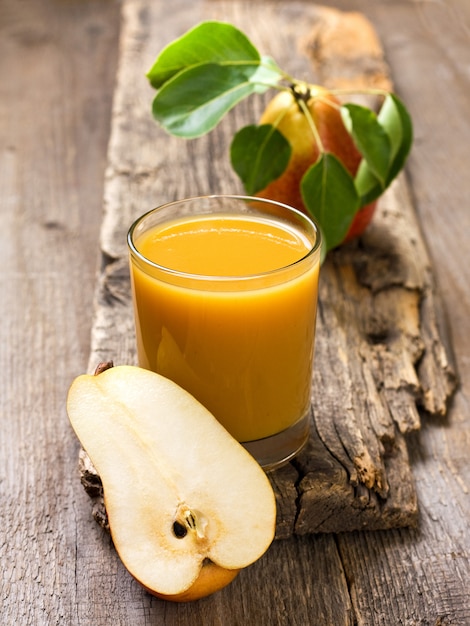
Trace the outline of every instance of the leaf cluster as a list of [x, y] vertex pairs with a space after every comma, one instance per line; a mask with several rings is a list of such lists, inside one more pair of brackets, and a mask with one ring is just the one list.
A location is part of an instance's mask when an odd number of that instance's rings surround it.
[[[320, 225], [328, 249], [334, 248], [342, 242], [358, 210], [378, 198], [402, 169], [412, 145], [412, 122], [406, 107], [395, 94], [381, 92], [383, 103], [378, 114], [366, 107], [350, 103], [340, 105], [341, 119], [362, 157], [357, 173], [353, 177], [337, 156], [324, 150], [316, 135], [315, 123], [307, 106], [310, 86], [288, 75], [270, 57], [262, 56], [244, 33], [229, 23], [210, 21], [200, 23], [164, 48], [147, 74], [150, 83], [157, 92], [151, 108], [155, 119], [169, 134], [188, 139], [199, 137], [213, 130], [224, 116], [242, 100], [254, 94], [261, 94], [272, 88], [291, 90], [312, 126], [312, 140], [318, 143], [319, 156], [301, 179], [302, 198], [307, 209]], [[292, 147], [288, 140], [273, 124], [250, 124], [239, 130], [233, 138], [230, 151], [231, 165], [243, 183], [246, 193], [254, 196], [283, 174], [291, 158]]]

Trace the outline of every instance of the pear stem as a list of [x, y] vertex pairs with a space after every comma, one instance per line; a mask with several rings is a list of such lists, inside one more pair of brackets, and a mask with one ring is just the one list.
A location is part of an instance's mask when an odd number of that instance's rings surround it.
[[316, 144], [320, 152], [324, 154], [325, 149], [317, 127], [307, 104], [311, 96], [311, 91], [309, 86], [305, 83], [296, 83], [291, 86], [291, 90], [298, 105], [302, 112], [305, 116], [312, 132]]
[[113, 361], [109, 361], [105, 362], [100, 362], [97, 366], [94, 372], [95, 377], [96, 376], [105, 371], [113, 367], [114, 366]]

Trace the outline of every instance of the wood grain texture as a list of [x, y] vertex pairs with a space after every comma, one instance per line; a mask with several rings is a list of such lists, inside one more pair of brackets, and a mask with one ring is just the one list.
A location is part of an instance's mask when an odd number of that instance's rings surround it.
[[[433, 304], [435, 293], [431, 269], [405, 181], [402, 175], [381, 200], [372, 226], [362, 239], [330, 254], [321, 271], [314, 377], [312, 386], [313, 426], [309, 445], [289, 466], [270, 474], [278, 500], [277, 538], [316, 532], [334, 532], [407, 526], [417, 523], [417, 503], [404, 435], [420, 428], [419, 404], [429, 412], [444, 415], [455, 385], [455, 375], [440, 335]], [[165, 135], [151, 119], [149, 107], [150, 92], [139, 71], [153, 62], [151, 55], [159, 29], [159, 10], [148, 2], [135, 0], [125, 3], [118, 82], [116, 89], [105, 194], [106, 212], [101, 233], [103, 257], [107, 262], [99, 283], [90, 371], [102, 360], [135, 364], [133, 319], [125, 243], [128, 226], [146, 209], [146, 203], [159, 204], [175, 198], [219, 191], [231, 180], [231, 191], [241, 189], [229, 167], [228, 151], [234, 128], [257, 120], [256, 101], [245, 103], [241, 112], [235, 109], [210, 136], [189, 142]], [[375, 87], [390, 88], [391, 84], [381, 45], [370, 22], [363, 15], [314, 6], [291, 16], [290, 29], [285, 30], [283, 16], [273, 12], [269, 17], [272, 30], [286, 35], [287, 45], [265, 41], [257, 26], [267, 19], [264, 9], [245, 20], [237, 12], [237, 3], [218, 3], [212, 16], [227, 19], [227, 11], [233, 11], [233, 20], [246, 32], [287, 71], [331, 86]], [[299, 49], [295, 71], [283, 50]], [[176, 182], [196, 168], [184, 191]], [[105, 519], [104, 509], [95, 505], [97, 520]], [[167, 187], [174, 180], [175, 196], [168, 196]], [[211, 146], [217, 146], [217, 157], [211, 158]], [[426, 374], [424, 390], [419, 371]]]
[[[470, 468], [467, 457], [470, 446], [470, 297], [470, 254], [468, 245], [470, 180], [467, 174], [470, 127], [466, 122], [470, 92], [468, 65], [470, 5], [466, 0], [427, 1], [325, 0], [325, 4], [348, 11], [360, 11], [373, 22], [391, 68], [394, 84], [412, 112], [417, 138], [407, 170], [412, 202], [417, 211], [447, 319], [461, 383], [447, 416], [424, 419], [420, 430], [406, 437], [419, 505], [418, 528], [299, 536], [275, 542], [265, 557], [219, 594], [192, 605], [169, 605], [145, 594], [129, 576], [111, 548], [108, 535], [91, 519], [89, 501], [79, 482], [76, 468], [78, 445], [65, 417], [65, 394], [73, 377], [85, 370], [88, 357], [106, 146], [117, 55], [117, 35], [121, 4], [112, 0], [0, 0], [0, 205], [1, 313], [0, 334], [0, 561], [0, 623], [25, 625], [138, 626], [202, 624], [209, 626], [316, 626], [354, 624], [373, 626], [467, 626], [470, 622], [468, 583], [470, 576]], [[268, 43], [274, 35], [270, 20], [277, 11], [284, 25], [275, 45], [289, 46], [290, 15], [298, 19], [312, 2], [251, 1], [219, 4], [228, 18], [254, 24], [251, 31]], [[175, 0], [161, 9], [161, 26], [150, 56], [197, 20], [215, 14], [216, 1]], [[181, 183], [183, 190], [199, 183], [197, 163]], [[169, 175], [165, 198], [178, 195], [178, 181]], [[214, 142], [207, 142], [213, 154], [225, 159]], [[189, 146], [183, 150], [189, 164], [192, 152]], [[114, 304], [121, 306], [114, 283]], [[256, 24], [262, 8], [267, 18]], [[294, 57], [291, 66], [305, 66]], [[149, 209], [156, 198], [145, 199]]]
[[[106, 148], [116, 62], [115, 54], [119, 17], [110, 5], [78, 2], [21, 2], [2, 0], [0, 10], [0, 210], [2, 225], [0, 237], [1, 272], [0, 277], [0, 399], [2, 405], [0, 431], [0, 623], [6, 625], [74, 624], [81, 601], [80, 568], [69, 567], [77, 558], [77, 524], [87, 525], [86, 503], [75, 489], [77, 445], [66, 420], [64, 398], [71, 379], [86, 367], [93, 306], [93, 291], [98, 259], [97, 250], [101, 213]], [[78, 549], [81, 554], [88, 551], [86, 539]]]

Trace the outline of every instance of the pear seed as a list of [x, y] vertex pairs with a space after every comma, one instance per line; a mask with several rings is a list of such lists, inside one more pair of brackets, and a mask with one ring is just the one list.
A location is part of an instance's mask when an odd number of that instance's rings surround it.
[[187, 529], [184, 525], [177, 521], [176, 520], [173, 524], [173, 532], [176, 537], [180, 539], [185, 537], [187, 534]]

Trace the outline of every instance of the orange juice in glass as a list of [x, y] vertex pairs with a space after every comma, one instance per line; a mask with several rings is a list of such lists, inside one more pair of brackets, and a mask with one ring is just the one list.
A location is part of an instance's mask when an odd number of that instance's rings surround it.
[[318, 229], [308, 217], [290, 207], [266, 200], [236, 196], [208, 196], [173, 202], [146, 213], [131, 226], [128, 237], [139, 365], [172, 379], [206, 406], [232, 435], [245, 446], [264, 468], [272, 469], [292, 458], [305, 444], [309, 433], [311, 385], [321, 241]]

